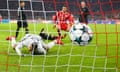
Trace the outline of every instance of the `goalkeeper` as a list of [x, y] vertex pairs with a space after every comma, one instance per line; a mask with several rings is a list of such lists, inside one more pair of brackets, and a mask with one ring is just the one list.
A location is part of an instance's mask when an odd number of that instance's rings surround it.
[[20, 7], [18, 9], [18, 19], [17, 24], [16, 35], [16, 39], [18, 37], [19, 31], [21, 27], [25, 28], [26, 34], [29, 33], [28, 26], [28, 24], [26, 20], [26, 15], [24, 11], [25, 2], [24, 1], [20, 1]]
[[18, 42], [16, 42], [15, 37], [9, 36], [5, 39], [7, 40], [11, 40], [11, 44], [13, 48], [17, 53], [17, 54], [21, 56], [24, 54], [22, 54], [20, 49], [24, 47], [27, 47], [30, 52], [34, 55], [46, 54], [48, 50], [52, 48], [55, 44], [60, 44], [61, 46], [60, 39], [58, 38], [47, 44], [44, 43], [41, 37], [41, 36], [33, 34], [27, 34]]

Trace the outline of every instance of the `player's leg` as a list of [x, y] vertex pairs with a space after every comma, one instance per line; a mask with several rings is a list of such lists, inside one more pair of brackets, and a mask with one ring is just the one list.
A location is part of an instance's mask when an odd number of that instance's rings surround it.
[[59, 38], [55, 40], [51, 42], [50, 42], [47, 44], [42, 41], [41, 40], [42, 45], [46, 51], [47, 51], [53, 47], [54, 45], [55, 47], [55, 44], [63, 45], [63, 42], [62, 44]]
[[23, 22], [23, 26], [25, 29], [25, 33], [28, 34], [29, 32], [28, 25], [27, 21], [25, 21]]
[[51, 42], [47, 44], [46, 45], [43, 41], [42, 44], [43, 46], [46, 50], [51, 48], [58, 42], [55, 40]]
[[87, 25], [88, 24], [88, 20], [87, 16], [81, 15], [79, 17], [79, 22], [81, 23], [85, 23]]
[[[45, 28], [42, 28], [39, 34], [43, 39], [52, 40], [54, 40], [58, 38], [60, 36], [56, 36], [51, 34], [47, 34], [44, 29]], [[66, 36], [66, 34], [63, 34], [65, 35], [60, 38], [65, 38]]]
[[16, 39], [18, 37], [20, 28], [17, 28], [16, 31]]
[[61, 41], [62, 37], [61, 34], [62, 36], [61, 31], [61, 24], [56, 24], [56, 26], [58, 34], [58, 38], [59, 42], [57, 43], [63, 44], [63, 42]]
[[16, 39], [18, 37], [20, 28], [21, 28], [21, 21], [18, 21], [17, 24], [16, 35]]
[[25, 31], [25, 33], [28, 34], [29, 32], [29, 30], [26, 26]]
[[[58, 23], [57, 30], [59, 37], [58, 36], [59, 40], [59, 42], [60, 40], [63, 45], [63, 42], [61, 40], [63, 38], [61, 34], [61, 30], [67, 31], [67, 24], [63, 23], [59, 24]], [[66, 33], [64, 36], [66, 37]]]
[[58, 27], [57, 31], [59, 36], [61, 36], [61, 31]]
[[58, 36], [61, 36], [61, 24], [56, 24], [55, 27], [57, 28]]
[[45, 28], [42, 28], [39, 34], [39, 36], [40, 36], [44, 39], [50, 40], [54, 40], [58, 37], [56, 36], [54, 36], [50, 34], [47, 34], [44, 29]]
[[23, 46], [23, 44], [21, 42], [17, 44], [14, 49], [15, 49], [16, 53], [20, 56], [22, 56], [21, 50], [20, 50]]
[[60, 24], [58, 24], [57, 27], [56, 25], [58, 34], [61, 38], [61, 30], [67, 31], [68, 29], [68, 25], [66, 23], [62, 23]]
[[79, 21], [80, 23], [83, 22], [82, 15], [79, 15]]
[[[46, 54], [48, 50], [52, 48], [55, 44], [58, 44], [58, 40], [55, 40], [51, 42], [47, 44], [46, 45], [43, 41], [39, 41], [38, 44], [38, 46], [35, 46], [35, 47], [32, 52], [32, 54], [36, 55], [45, 54]], [[34, 47], [34, 46], [33, 45], [33, 47]]]

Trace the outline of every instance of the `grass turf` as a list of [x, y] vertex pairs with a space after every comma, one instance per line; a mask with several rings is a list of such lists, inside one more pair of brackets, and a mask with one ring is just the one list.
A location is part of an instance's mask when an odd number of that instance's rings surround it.
[[[91, 24], [90, 26], [94, 32], [94, 37], [91, 43], [87, 46], [83, 46], [73, 45], [70, 40], [68, 35], [64, 40], [63, 38], [63, 42], [66, 43], [62, 46], [57, 45], [52, 48], [47, 54], [48, 55], [33, 56], [29, 56], [21, 57], [17, 56], [15, 52], [12, 48], [10, 44], [10, 41], [6, 41], [5, 38], [10, 35], [15, 36], [16, 24], [0, 24], [0, 72], [116, 72], [116, 66], [119, 67], [118, 72], [120, 71], [120, 58], [117, 59], [116, 56], [119, 55], [120, 57], [120, 46], [117, 46], [117, 44], [120, 44], [120, 33], [117, 34], [116, 31], [120, 32], [120, 25], [112, 25], [106, 24], [108, 25], [98, 24], [97, 25]], [[47, 32], [52, 33], [57, 36], [56, 29], [53, 29], [53, 25], [51, 24], [29, 24], [29, 27], [30, 33], [34, 33], [37, 34], [39, 33], [41, 28], [45, 28]], [[25, 31], [22, 29], [21, 28], [19, 36], [17, 40], [18, 42], [22, 36], [24, 36]], [[23, 47], [22, 52], [28, 55], [30, 54], [27, 49], [28, 48], [24, 48]], [[46, 43], [49, 41], [45, 41]], [[107, 32], [109, 33], [104, 33]], [[64, 35], [64, 32], [63, 33]], [[110, 58], [107, 58], [108, 57]]]

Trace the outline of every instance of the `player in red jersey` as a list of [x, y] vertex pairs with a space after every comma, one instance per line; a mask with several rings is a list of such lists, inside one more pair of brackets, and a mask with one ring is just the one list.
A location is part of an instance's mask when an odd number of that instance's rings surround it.
[[2, 23], [2, 15], [0, 13], [0, 23]]
[[59, 31], [63, 30], [68, 32], [73, 24], [74, 24], [74, 18], [72, 14], [68, 12], [68, 11], [67, 7], [63, 6], [61, 11], [56, 12], [56, 15], [53, 16], [54, 26], [55, 27], [57, 28], [58, 34], [60, 38], [61, 36], [61, 32]]

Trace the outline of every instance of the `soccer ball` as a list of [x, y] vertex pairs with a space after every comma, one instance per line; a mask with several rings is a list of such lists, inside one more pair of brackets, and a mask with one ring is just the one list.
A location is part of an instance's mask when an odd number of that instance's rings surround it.
[[87, 25], [79, 23], [78, 24], [74, 24], [71, 28], [69, 32], [69, 34], [70, 38], [73, 43], [76, 43], [80, 45], [88, 45], [92, 40], [93, 36], [91, 28]]

